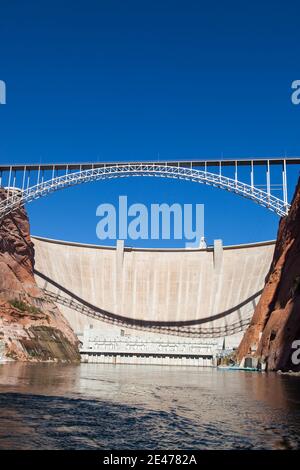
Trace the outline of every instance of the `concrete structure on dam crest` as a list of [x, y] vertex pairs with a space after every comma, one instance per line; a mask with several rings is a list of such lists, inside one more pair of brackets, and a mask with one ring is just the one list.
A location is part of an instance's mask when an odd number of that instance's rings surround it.
[[124, 247], [123, 241], [117, 241], [117, 248], [89, 245], [33, 237], [35, 248], [35, 273], [37, 282], [58, 305], [82, 342], [82, 360], [94, 362], [108, 362], [213, 365], [216, 354], [222, 350], [236, 347], [250, 320], [260, 295], [273, 255], [274, 241], [253, 244], [223, 247], [221, 240], [216, 240], [213, 247], [202, 249], [143, 249]]

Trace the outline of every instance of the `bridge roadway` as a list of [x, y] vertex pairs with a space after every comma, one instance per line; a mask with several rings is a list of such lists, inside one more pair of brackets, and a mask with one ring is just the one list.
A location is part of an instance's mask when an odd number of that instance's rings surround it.
[[12, 172], [35, 171], [52, 171], [53, 169], [56, 171], [78, 171], [94, 168], [102, 168], [109, 165], [110, 167], [127, 164], [165, 164], [173, 166], [188, 167], [204, 167], [251, 166], [263, 166], [267, 167], [269, 165], [296, 165], [300, 164], [300, 157], [269, 157], [237, 158], [215, 159], [192, 159], [156, 160], [124, 161], [83, 162], [42, 163], [20, 164], [0, 164], [0, 173], [12, 171]]
[[[178, 337], [176, 341], [186, 341], [204, 344], [211, 338], [215, 340], [214, 344], [224, 344], [224, 339], [227, 347], [237, 346], [243, 332], [247, 326], [257, 304], [271, 261], [274, 249], [274, 241], [243, 245], [223, 247], [221, 241], [216, 240], [213, 247], [202, 249], [172, 249], [166, 250], [129, 248], [119, 241], [116, 247], [105, 247], [45, 239], [40, 237], [32, 237], [35, 246], [36, 258], [35, 268], [38, 285], [59, 304], [61, 310], [81, 340], [88, 329], [88, 342], [99, 345], [110, 338], [137, 337], [146, 342], [153, 341], [160, 343], [174, 342], [174, 335]], [[89, 348], [85, 335], [85, 351]], [[92, 338], [92, 331], [98, 340]]]

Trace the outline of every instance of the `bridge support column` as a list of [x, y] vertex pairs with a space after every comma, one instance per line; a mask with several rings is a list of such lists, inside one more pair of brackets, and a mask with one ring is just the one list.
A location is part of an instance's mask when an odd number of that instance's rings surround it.
[[266, 177], [267, 193], [268, 197], [268, 201], [270, 201], [271, 190], [270, 175], [270, 163], [268, 159], [267, 164]]
[[284, 159], [283, 163], [282, 174], [283, 196], [283, 200], [285, 205], [286, 208], [288, 204], [288, 200], [287, 183], [287, 177], [286, 166], [286, 162]]

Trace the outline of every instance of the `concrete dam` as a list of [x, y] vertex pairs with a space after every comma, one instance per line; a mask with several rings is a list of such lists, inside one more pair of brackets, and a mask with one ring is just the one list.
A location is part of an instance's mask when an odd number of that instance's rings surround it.
[[221, 240], [216, 240], [213, 246], [203, 249], [146, 249], [125, 247], [123, 241], [118, 241], [116, 247], [90, 245], [32, 237], [35, 247], [35, 275], [38, 285], [56, 302], [82, 343], [81, 351], [82, 361], [95, 362], [166, 364], [212, 366], [218, 354], [237, 347], [257, 305], [272, 258], [275, 242], [271, 241], [237, 246], [223, 246]]

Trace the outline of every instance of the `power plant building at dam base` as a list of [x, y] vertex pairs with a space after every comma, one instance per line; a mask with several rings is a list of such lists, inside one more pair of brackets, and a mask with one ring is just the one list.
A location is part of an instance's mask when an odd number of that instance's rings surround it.
[[275, 245], [274, 241], [224, 247], [221, 240], [215, 240], [213, 247], [197, 249], [148, 249], [124, 247], [124, 241], [118, 241], [116, 247], [90, 245], [32, 237], [35, 248], [35, 276], [38, 284], [49, 298], [55, 301], [77, 335], [81, 343], [81, 357], [84, 362], [210, 366], [215, 366], [217, 356], [235, 349], [239, 344], [244, 332], [249, 324], [258, 301], [272, 260]]

